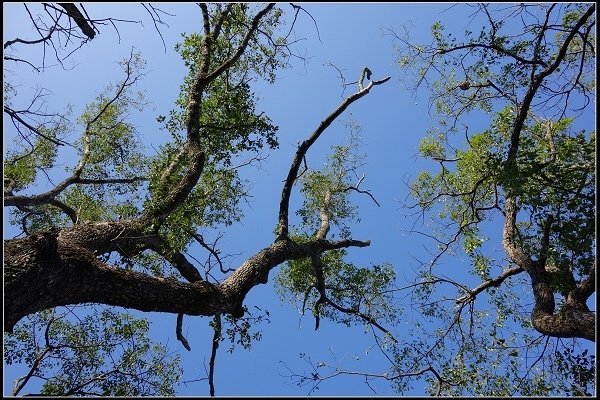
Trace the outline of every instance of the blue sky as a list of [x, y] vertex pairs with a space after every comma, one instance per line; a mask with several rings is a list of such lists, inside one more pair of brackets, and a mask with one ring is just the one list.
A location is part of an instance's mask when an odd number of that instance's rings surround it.
[[[403, 205], [407, 195], [406, 181], [414, 178], [420, 169], [434, 167], [416, 157], [419, 140], [433, 124], [427, 112], [425, 93], [416, 98], [401, 88], [392, 39], [384, 34], [384, 28], [398, 29], [402, 25], [411, 25], [411, 34], [416, 42], [429, 42], [430, 27], [437, 19], [460, 32], [469, 25], [468, 10], [460, 11], [450, 4], [358, 3], [307, 4], [303, 7], [316, 19], [320, 42], [313, 21], [301, 13], [295, 29], [297, 35], [306, 38], [298, 44], [298, 50], [306, 54], [307, 61], [292, 60], [292, 67], [281, 72], [275, 85], [259, 84], [254, 87], [260, 98], [260, 106], [279, 127], [280, 148], [269, 155], [260, 169], [248, 168], [242, 175], [251, 181], [252, 197], [242, 222], [227, 231], [221, 243], [223, 253], [237, 254], [229, 259], [233, 268], [272, 241], [282, 183], [294, 153], [297, 142], [303, 140], [343, 99], [337, 71], [325, 65], [328, 61], [345, 71], [347, 81], [356, 81], [363, 66], [368, 66], [376, 79], [392, 76], [386, 85], [376, 87], [335, 122], [308, 154], [308, 166], [321, 166], [331, 145], [343, 142], [350, 133], [341, 123], [349, 118], [361, 125], [362, 151], [367, 155], [364, 188], [370, 190], [382, 207], [377, 206], [366, 197], [355, 197], [362, 221], [353, 228], [353, 238], [373, 241], [369, 248], [349, 250], [353, 261], [367, 265], [389, 262], [395, 266], [399, 279], [412, 280], [417, 263], [412, 257], [427, 257], [424, 246], [431, 246], [423, 237], [406, 234], [414, 222]], [[31, 78], [31, 70], [22, 66], [6, 65], [23, 82], [19, 96], [40, 84], [52, 91], [50, 108], [59, 111], [63, 104], [73, 104], [75, 116], [109, 83], [121, 78], [116, 61], [128, 56], [133, 46], [148, 62], [148, 76], [140, 83], [154, 107], [130, 116], [146, 143], [159, 144], [167, 134], [159, 130], [155, 118], [173, 108], [186, 70], [173, 48], [180, 39], [180, 33], [199, 31], [201, 19], [200, 10], [193, 4], [161, 4], [160, 8], [176, 16], [164, 18], [170, 28], [161, 28], [167, 50], [165, 54], [161, 41], [144, 9], [139, 4], [86, 4], [87, 12], [94, 17], [115, 17], [144, 20], [144, 24], [118, 24], [121, 43], [111, 25], [101, 27], [100, 35], [71, 56], [75, 64], [69, 72], [55, 66]], [[319, 331], [314, 332], [314, 318], [302, 317], [289, 304], [281, 304], [273, 288], [274, 270], [268, 284], [253, 288], [244, 304], [270, 310], [272, 323], [262, 325], [263, 338], [248, 351], [238, 348], [232, 354], [226, 353], [227, 343], [223, 344], [218, 355], [215, 384], [217, 395], [306, 395], [310, 387], [298, 387], [284, 377], [288, 372], [282, 362], [298, 371], [309, 369], [298, 356], [304, 352], [314, 360], [337, 358], [344, 368], [377, 372], [385, 365], [380, 355], [370, 348], [374, 343], [362, 327], [348, 328], [323, 320]], [[186, 317], [183, 331], [193, 350], [187, 353], [175, 338], [175, 316], [151, 314], [153, 337], [181, 352], [186, 381], [205, 376], [204, 365], [208, 365], [212, 332], [208, 327], [209, 319]], [[3, 12], [5, 40], [15, 37], [33, 37], [21, 4], [5, 3]], [[340, 378], [323, 383], [315, 395], [373, 395], [361, 378]], [[179, 395], [208, 395], [207, 381], [180, 386]], [[12, 381], [21, 371], [8, 368], [5, 372], [4, 395], [9, 394]], [[394, 395], [388, 384], [374, 382], [378, 395]], [[441, 266], [466, 266], [463, 260], [445, 258]], [[21, 47], [24, 55], [40, 51]], [[5, 225], [5, 237], [10, 237], [12, 229]], [[291, 207], [301, 199], [295, 192]], [[356, 88], [347, 88], [343, 95], [349, 95]], [[287, 3], [281, 7], [292, 14]], [[501, 252], [499, 242], [493, 251]], [[406, 331], [412, 321], [406, 319]], [[402, 324], [394, 331], [402, 333]]]

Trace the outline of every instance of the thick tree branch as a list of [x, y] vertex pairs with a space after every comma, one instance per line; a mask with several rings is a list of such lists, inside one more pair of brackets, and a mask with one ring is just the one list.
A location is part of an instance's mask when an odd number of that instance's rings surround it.
[[286, 261], [310, 257], [331, 250], [350, 247], [366, 247], [370, 245], [370, 241], [361, 241], [349, 239], [337, 241], [323, 240], [314, 240], [304, 243], [297, 243], [291, 240], [283, 240], [277, 241], [270, 246], [262, 250], [242, 264], [234, 273], [223, 282], [223, 286], [237, 293], [241, 296], [245, 296], [254, 285], [268, 283], [268, 275], [271, 269], [280, 264]]
[[81, 30], [90, 40], [94, 38], [96, 33], [92, 27], [88, 22], [87, 18], [85, 18], [73, 3], [56, 3], [64, 8], [68, 16], [78, 25]]
[[[58, 236], [54, 232], [32, 235], [24, 239], [5, 240], [5, 264], [4, 268], [5, 286], [5, 330], [10, 331], [19, 320], [29, 314], [57, 306], [92, 302], [146, 311], [163, 312], [210, 316], [218, 314], [228, 314], [239, 318], [244, 312], [242, 304], [248, 292], [256, 285], [267, 282], [269, 271], [285, 261], [308, 257], [325, 251], [354, 246], [363, 247], [370, 245], [368, 241], [346, 240], [335, 241], [319, 240], [299, 244], [291, 241], [280, 241], [262, 250], [242, 264], [223, 284], [213, 284], [203, 281], [185, 283], [172, 279], [158, 278], [141, 273], [112, 267], [100, 261], [93, 252], [77, 244], [77, 230], [71, 230]], [[85, 239], [79, 241], [102, 253], [102, 247], [108, 248], [113, 244], [104, 237], [92, 240], [94, 229], [103, 230], [97, 226], [91, 225]], [[108, 230], [114, 234], [120, 223], [105, 223], [104, 234]], [[120, 227], [125, 231], [127, 224], [121, 223]]]
[[[595, 313], [588, 311], [586, 306], [576, 302], [576, 297], [571, 298], [573, 303], [577, 303], [577, 307], [568, 303], [555, 315], [555, 305], [554, 294], [550, 282], [550, 276], [542, 264], [538, 261], [533, 261], [518, 245], [515, 241], [516, 235], [516, 218], [518, 211], [514, 197], [507, 197], [505, 205], [505, 217], [503, 237], [503, 246], [510, 260], [526, 271], [530, 278], [535, 301], [532, 313], [532, 323], [535, 329], [541, 333], [555, 337], [581, 337], [595, 342]], [[581, 284], [584, 284], [583, 295], [590, 293], [590, 285], [587, 280]], [[574, 292], [574, 296], [578, 296], [580, 292]], [[590, 277], [595, 275], [593, 268]]]
[[[173, 189], [167, 198], [163, 199], [144, 212], [144, 218], [160, 223], [163, 223], [167, 216], [183, 202], [197, 183], [203, 171], [206, 155], [200, 147], [200, 138], [201, 130], [200, 121], [202, 96], [208, 84], [223, 73], [240, 58], [246, 49], [251, 37], [255, 34], [261, 18], [273, 8], [274, 4], [269, 4], [255, 16], [252, 23], [243, 40], [232, 57], [210, 73], [211, 46], [212, 36], [210, 32], [210, 27], [208, 11], [206, 4], [199, 4], [202, 11], [204, 22], [204, 30], [203, 41], [200, 52], [200, 59], [199, 66], [189, 92], [185, 123], [187, 134], [187, 141], [182, 152], [190, 158], [190, 163], [187, 171], [178, 186]], [[176, 164], [178, 160], [174, 160], [166, 170], [174, 170], [178, 168]]]

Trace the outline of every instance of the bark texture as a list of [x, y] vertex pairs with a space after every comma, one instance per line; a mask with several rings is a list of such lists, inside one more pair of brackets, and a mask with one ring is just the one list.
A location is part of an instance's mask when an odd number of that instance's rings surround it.
[[214, 284], [199, 280], [191, 283], [151, 276], [146, 274], [114, 267], [100, 261], [88, 246], [106, 249], [109, 235], [99, 235], [98, 232], [104, 230], [115, 234], [118, 223], [110, 223], [70, 229], [63, 232], [53, 231], [32, 235], [24, 239], [5, 240], [5, 306], [5, 331], [11, 331], [15, 324], [26, 315], [52, 307], [93, 302], [145, 311], [176, 313], [211, 316], [218, 314], [229, 314], [239, 317], [243, 315], [243, 301], [249, 291], [258, 284], [267, 283], [270, 270], [285, 261], [311, 256], [330, 250], [353, 246], [361, 247], [368, 246], [369, 242], [350, 240], [337, 241], [317, 240], [306, 243], [296, 243], [290, 240], [279, 240], [251, 257], [221, 284]]

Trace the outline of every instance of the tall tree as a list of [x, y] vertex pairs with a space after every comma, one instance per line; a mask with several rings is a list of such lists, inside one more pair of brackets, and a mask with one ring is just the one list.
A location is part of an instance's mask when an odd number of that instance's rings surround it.
[[[190, 72], [182, 86], [177, 109], [158, 119], [173, 136], [156, 154], [148, 156], [127, 117], [131, 110], [144, 108], [146, 101], [135, 87], [144, 76], [145, 61], [136, 53], [121, 62], [124, 78], [101, 93], [79, 117], [79, 139], [73, 143], [66, 142], [75, 128], [66, 114], [51, 123], [25, 124], [5, 158], [4, 205], [10, 207], [12, 223], [21, 227], [25, 237], [5, 240], [4, 273], [4, 331], [22, 338], [36, 337], [28, 325], [40, 318], [50, 332], [65, 335], [75, 329], [58, 324], [55, 318], [43, 313], [56, 307], [92, 303], [144, 311], [156, 311], [177, 314], [176, 337], [189, 349], [182, 331], [183, 315], [212, 316], [215, 335], [210, 375], [211, 395], [213, 388], [214, 354], [223, 333], [248, 339], [248, 326], [236, 324], [246, 316], [245, 298], [254, 286], [266, 283], [271, 269], [288, 261], [311, 260], [320, 297], [315, 306], [317, 318], [330, 307], [378, 326], [375, 317], [355, 308], [338, 305], [347, 296], [353, 296], [354, 290], [335, 295], [336, 303], [327, 295], [327, 281], [322, 275], [322, 260], [328, 257], [339, 259], [345, 248], [369, 246], [369, 240], [355, 240], [346, 231], [338, 239], [329, 235], [329, 223], [340, 210], [337, 198], [359, 188], [357, 183], [342, 187], [343, 176], [329, 176], [324, 198], [319, 195], [311, 211], [318, 213], [322, 225], [317, 234], [298, 236], [289, 231], [290, 198], [310, 148], [328, 127], [352, 104], [389, 79], [372, 79], [368, 67], [361, 72], [357, 90], [328, 115], [297, 149], [279, 197], [272, 203], [280, 208], [273, 241], [234, 270], [224, 270], [215, 243], [206, 243], [201, 230], [227, 226], [240, 217], [239, 202], [246, 194], [235, 163], [243, 157], [255, 158], [261, 149], [277, 147], [276, 128], [267, 116], [256, 111], [256, 101], [249, 82], [256, 78], [272, 82], [290, 54], [288, 37], [275, 34], [282, 24], [282, 11], [273, 4], [258, 7], [240, 4], [199, 4], [203, 25], [199, 34], [186, 35], [178, 49]], [[39, 182], [56, 167], [61, 148], [66, 143], [79, 151], [79, 161], [68, 170], [68, 176], [44, 192], [38, 190]], [[45, 390], [46, 394], [73, 394], [98, 393], [87, 385], [56, 376]], [[191, 245], [207, 250], [212, 258], [202, 270], [185, 255]], [[42, 354], [62, 346], [47, 336]], [[136, 389], [119, 390], [120, 385], [103, 394], [137, 394]], [[106, 374], [95, 370], [93, 374], [80, 377], [91, 382]], [[5, 96], [5, 112], [10, 115], [13, 98]], [[222, 315], [232, 328], [221, 328]], [[139, 323], [132, 334], [144, 333]], [[177, 367], [169, 363], [167, 377]], [[31, 367], [38, 374], [41, 362]], [[44, 358], [33, 351], [30, 358]], [[294, 5], [296, 15], [303, 9]], [[85, 345], [94, 347], [90, 338]]]
[[[409, 214], [417, 217], [411, 231], [434, 241], [430, 259], [421, 261], [416, 279], [393, 289], [397, 313], [412, 321], [409, 340], [395, 343], [375, 334], [376, 345], [389, 360], [389, 369], [380, 372], [352, 370], [328, 361], [311, 362], [313, 369], [309, 375], [291, 371], [296, 382], [317, 388], [323, 381], [343, 375], [360, 376], [368, 383], [376, 379], [389, 381], [400, 393], [413, 389], [416, 380], [425, 380], [427, 393], [438, 395], [526, 396], [558, 395], [595, 395], [595, 357], [589, 343], [596, 340], [594, 303], [596, 258], [595, 213], [595, 135], [594, 126], [595, 80], [595, 4], [555, 4], [533, 5], [480, 4], [463, 6], [472, 8], [468, 19], [460, 22], [468, 30], [456, 32], [451, 20], [437, 22], [431, 27], [432, 41], [428, 44], [414, 43], [407, 27], [402, 34], [389, 30], [397, 47], [402, 81], [413, 94], [430, 97], [430, 115], [437, 124], [421, 138], [420, 155], [437, 164], [420, 172], [410, 186]], [[476, 33], [469, 30], [471, 26], [484, 27]]]
[[[450, 394], [588, 394], [593, 391], [594, 357], [584, 352], [566, 372], [559, 361], [572, 356], [573, 344], [562, 338], [595, 341], [596, 313], [588, 307], [595, 290], [595, 131], [588, 114], [595, 98], [595, 4], [502, 5], [473, 5], [472, 25], [483, 24], [481, 32], [466, 31], [463, 38], [445, 32], [441, 21], [432, 26], [433, 43], [419, 46], [396, 34], [396, 39], [401, 43], [400, 64], [418, 78], [408, 84], [416, 90], [426, 87], [431, 93], [432, 114], [436, 116], [440, 126], [431, 130], [421, 141], [420, 154], [439, 163], [438, 172], [422, 171], [411, 187], [416, 209], [434, 217], [435, 232], [423, 232], [436, 240], [438, 251], [416, 282], [416, 304], [424, 313], [445, 321], [446, 328], [438, 332], [423, 361], [442, 366], [442, 390]], [[471, 264], [471, 272], [482, 280], [473, 286], [444, 277], [436, 265], [444, 254], [455, 250], [461, 245]], [[448, 309], [445, 302], [431, 301], [442, 289], [455, 292], [454, 307]], [[487, 119], [490, 125], [474, 126], [470, 122], [474, 115]], [[500, 244], [506, 255], [497, 261], [491, 251]], [[454, 345], [454, 360], [439, 358]], [[556, 349], [550, 350], [550, 338], [555, 338]], [[521, 359], [530, 370], [520, 370]], [[403, 366], [411, 357], [401, 356]], [[495, 373], [500, 364], [506, 370]], [[547, 362], [550, 367], [536, 369]], [[532, 353], [541, 357], [530, 359]]]

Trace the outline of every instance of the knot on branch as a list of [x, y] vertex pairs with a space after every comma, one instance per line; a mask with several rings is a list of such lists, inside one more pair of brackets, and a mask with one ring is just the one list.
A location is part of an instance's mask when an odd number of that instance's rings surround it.
[[49, 257], [53, 256], [57, 252], [58, 246], [58, 242], [57, 238], [60, 231], [58, 228], [53, 227], [48, 230], [41, 233], [32, 235], [31, 237], [33, 242], [35, 242], [37, 248], [40, 253], [44, 254]]
[[359, 89], [361, 92], [364, 88], [364, 83], [363, 83], [365, 78], [370, 81], [371, 79], [372, 72], [371, 71], [368, 67], [364, 67], [361, 73], [361, 75], [358, 83], [359, 87]]

